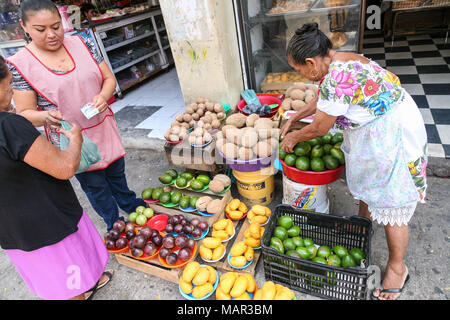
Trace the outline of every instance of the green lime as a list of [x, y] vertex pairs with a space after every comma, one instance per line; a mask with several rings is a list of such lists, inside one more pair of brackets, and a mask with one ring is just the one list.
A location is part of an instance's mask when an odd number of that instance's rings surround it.
[[356, 266], [356, 262], [354, 258], [350, 255], [347, 255], [342, 258], [342, 267], [346, 268], [349, 267], [354, 267]]
[[278, 155], [279, 159], [284, 160], [286, 155], [288, 154], [282, 150], [281, 147], [282, 146], [279, 146], [278, 153]]
[[309, 170], [310, 164], [310, 160], [308, 157], [304, 156], [301, 156], [297, 158], [295, 162], [295, 167], [300, 170], [302, 171], [306, 171]]
[[331, 170], [335, 169], [339, 166], [339, 162], [337, 159], [330, 155], [324, 155], [322, 159], [326, 168], [326, 169]]
[[296, 248], [294, 243], [292, 239], [288, 238], [283, 241], [283, 245], [286, 251], [287, 250], [295, 250], [295, 248]]
[[332, 134], [328, 132], [328, 133], [321, 137], [321, 141], [323, 145], [328, 144], [330, 144], [332, 139]]
[[285, 164], [288, 166], [294, 166], [296, 161], [296, 157], [297, 158], [295, 154], [287, 154], [284, 159]]
[[312, 159], [311, 157], [310, 165], [312, 170], [317, 172], [326, 170], [325, 169], [325, 165], [324, 162], [321, 158], [317, 157], [313, 157]]
[[273, 236], [283, 241], [288, 238], [287, 230], [283, 227], [282, 226], [278, 226], [274, 229]]
[[317, 157], [321, 158], [324, 154], [324, 150], [322, 146], [321, 145], [317, 145], [313, 147], [311, 151], [311, 157]]
[[323, 145], [324, 155], [329, 155], [331, 150], [333, 147], [333, 145], [329, 144], [325, 144]]
[[300, 228], [296, 225], [293, 225], [292, 227], [287, 230], [288, 236], [291, 237], [295, 237], [299, 236], [301, 232]]
[[331, 140], [331, 144], [335, 144], [343, 141], [343, 134], [339, 132], [334, 134]]
[[277, 221], [277, 225], [281, 226], [282, 227], [286, 230], [287, 230], [293, 226], [293, 220], [291, 216], [287, 215], [282, 215], [284, 216], [279, 217]]
[[312, 139], [308, 141], [307, 141], [311, 146], [312, 147], [313, 147], [317, 145], [321, 145], [321, 140], [318, 138], [314, 138]]
[[137, 224], [141, 226], [145, 225], [147, 221], [147, 217], [143, 214], [138, 214], [137, 218], [136, 216], [136, 222], [135, 220], [136, 224]]
[[294, 154], [297, 156], [306, 156], [311, 150], [311, 145], [308, 143], [303, 141], [298, 143], [297, 143], [294, 148]]

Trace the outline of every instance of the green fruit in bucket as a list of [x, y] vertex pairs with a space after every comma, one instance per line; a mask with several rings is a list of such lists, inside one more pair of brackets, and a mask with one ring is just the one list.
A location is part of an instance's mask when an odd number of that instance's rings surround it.
[[323, 144], [324, 155], [329, 155], [331, 150], [333, 147], [333, 145], [329, 144], [325, 144], [324, 146]]
[[288, 166], [294, 166], [296, 161], [296, 157], [297, 158], [295, 154], [287, 154], [284, 159], [285, 164]]
[[312, 157], [310, 162], [310, 166], [312, 170], [318, 172], [323, 171], [325, 170], [325, 166], [324, 162], [321, 158], [317, 157]]
[[138, 214], [137, 212], [133, 212], [129, 214], [129, 221], [131, 222], [135, 222], [138, 215]]
[[164, 174], [159, 177], [159, 181], [164, 184], [170, 184], [172, 182], [173, 178], [170, 174], [164, 173], [166, 174]]
[[286, 156], [289, 153], [284, 152], [281, 147], [282, 146], [279, 146], [278, 155], [279, 159], [284, 160]]
[[338, 132], [334, 134], [331, 140], [331, 144], [335, 144], [343, 141], [343, 134]]
[[317, 145], [313, 147], [311, 151], [311, 157], [319, 157], [319, 158], [323, 156], [324, 155], [324, 151], [322, 146], [321, 145]]
[[332, 136], [334, 136], [330, 133], [329, 133], [325, 134], [325, 135], [321, 137], [321, 140], [322, 144], [330, 144], [332, 139]]
[[305, 171], [309, 170], [310, 164], [310, 160], [308, 157], [304, 156], [301, 156], [297, 158], [295, 162], [295, 166], [298, 170]]
[[325, 155], [322, 159], [324, 162], [326, 169], [331, 170], [335, 169], [339, 166], [339, 162], [337, 159], [330, 155]]
[[136, 218], [136, 224], [141, 225], [139, 226], [145, 225], [147, 221], [147, 217], [143, 214], [139, 214]]
[[344, 165], [345, 163], [345, 156], [343, 152], [339, 149], [335, 147], [333, 147], [330, 152], [330, 155], [337, 159], [341, 165]]
[[311, 150], [311, 145], [308, 143], [303, 141], [298, 143], [297, 143], [294, 148], [294, 154], [297, 156], [304, 156], [308, 155]]
[[308, 142], [311, 146], [312, 147], [316, 146], [317, 145], [321, 145], [321, 140], [318, 138], [314, 138], [312, 139], [307, 141], [307, 144]]

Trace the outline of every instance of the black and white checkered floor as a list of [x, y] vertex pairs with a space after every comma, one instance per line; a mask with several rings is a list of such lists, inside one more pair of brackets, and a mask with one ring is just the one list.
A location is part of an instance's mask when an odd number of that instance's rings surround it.
[[396, 36], [393, 43], [388, 39], [384, 38], [382, 32], [365, 32], [363, 47], [363, 54], [367, 57], [378, 62], [382, 66], [398, 76], [404, 88], [410, 93], [420, 109], [424, 119], [428, 136], [428, 148], [429, 156], [450, 158], [450, 38], [445, 44], [445, 34], [439, 33], [427, 35]]

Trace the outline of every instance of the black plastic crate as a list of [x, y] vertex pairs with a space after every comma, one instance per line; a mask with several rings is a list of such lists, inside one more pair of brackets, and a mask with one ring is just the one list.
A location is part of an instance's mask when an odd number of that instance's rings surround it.
[[[262, 254], [265, 276], [266, 280], [271, 280], [287, 286], [294, 290], [327, 299], [356, 300], [366, 300], [368, 290], [367, 281], [369, 276], [367, 268], [371, 261], [371, 248], [372, 224], [369, 219], [356, 216], [346, 217], [302, 211], [287, 205], [279, 205], [274, 210], [264, 232], [262, 244]], [[270, 247], [270, 240], [277, 223], [278, 218], [284, 215], [288, 215], [292, 217], [294, 224], [300, 226], [302, 238], [309, 238], [319, 245], [326, 245], [331, 248], [336, 245], [342, 245], [348, 249], [359, 248], [364, 252], [366, 259], [362, 262], [360, 267], [351, 267], [345, 268], [331, 266], [283, 254]]]

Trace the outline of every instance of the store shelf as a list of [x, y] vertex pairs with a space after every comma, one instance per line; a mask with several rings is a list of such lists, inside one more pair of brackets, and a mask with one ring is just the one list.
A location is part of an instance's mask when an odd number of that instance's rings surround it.
[[157, 54], [161, 52], [158, 50], [143, 56], [128, 63], [117, 68], [112, 71], [115, 73], [117, 73], [126, 69], [138, 63], [151, 57], [152, 56]]
[[160, 68], [159, 66], [158, 68], [151, 72], [143, 76], [135, 81], [124, 86], [122, 87], [121, 85], [121, 90], [124, 91], [141, 82], [145, 80], [154, 75], [162, 70], [161, 66]]
[[25, 46], [28, 43], [23, 39], [19, 39], [21, 40], [14, 40], [4, 41], [0, 42], [0, 48], [5, 48], [3, 49], [9, 48], [13, 48]]
[[143, 34], [124, 41], [107, 47], [105, 47], [105, 51], [108, 52], [113, 50], [127, 45], [132, 43], [143, 39], [150, 36], [154, 35], [155, 33], [156, 32], [152, 31]]

